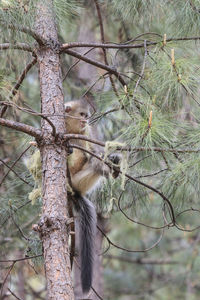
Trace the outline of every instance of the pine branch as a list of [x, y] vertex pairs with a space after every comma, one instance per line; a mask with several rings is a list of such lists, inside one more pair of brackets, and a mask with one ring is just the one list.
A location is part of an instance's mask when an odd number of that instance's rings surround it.
[[[11, 96], [8, 98], [12, 99], [16, 94], [22, 83], [25, 78], [25, 77], [28, 72], [32, 67], [32, 66], [36, 64], [37, 60], [37, 58], [34, 58], [25, 68], [21, 75], [20, 76], [17, 82], [11, 91]], [[5, 104], [0, 110], [0, 117], [2, 118], [7, 109], [7, 105]]]
[[[65, 52], [65, 50], [67, 50], [71, 48], [90, 47], [96, 48], [119, 49], [133, 49], [144, 48], [144, 43], [136, 44], [129, 44], [125, 43], [121, 44], [115, 43], [96, 43], [78, 42], [73, 42], [69, 43], [63, 43], [60, 49], [61, 52]], [[198, 37], [188, 37], [174, 38], [170, 38], [166, 39], [166, 42], [179, 41], [192, 41], [200, 40], [200, 36], [196, 36]], [[163, 40], [155, 41], [154, 42], [150, 41], [147, 40], [146, 43], [147, 48], [149, 46], [156, 45], [162, 42], [163, 42]]]
[[6, 27], [10, 29], [23, 32], [23, 33], [27, 34], [32, 37], [37, 41], [39, 45], [44, 45], [46, 42], [40, 35], [33, 30], [29, 28], [22, 26], [20, 26], [16, 24], [9, 24], [4, 22], [0, 22], [3, 27]]
[[[154, 192], [159, 195], [168, 206], [170, 215], [171, 216], [172, 226], [174, 226], [176, 225], [176, 221], [173, 207], [169, 199], [161, 192], [157, 189], [150, 185], [138, 180], [138, 179], [126, 173], [125, 172], [125, 176], [129, 179], [146, 188]], [[78, 145], [72, 144], [70, 144], [70, 147], [75, 148], [76, 148], [87, 153], [101, 161], [110, 167], [111, 166], [110, 163], [104, 161], [103, 158], [93, 152]], [[118, 167], [112, 166], [113, 170], [117, 171], [118, 173], [122, 173], [119, 169]], [[97, 145], [97, 143], [102, 146], [102, 144], [98, 141], [95, 142]], [[77, 138], [78, 135], [74, 135], [74, 138]], [[90, 139], [87, 141], [91, 141], [94, 142], [94, 140]], [[88, 139], [81, 138], [80, 139], [86, 140]], [[72, 134], [71, 136], [73, 136]]]
[[[196, 153], [200, 152], [200, 149], [178, 149], [172, 148], [174, 149], [168, 148], [164, 148], [154, 147], [150, 148], [142, 147], [124, 147], [119, 146], [115, 148], [117, 149], [115, 150], [121, 151], [140, 152], [144, 151], [145, 152], [153, 151], [158, 152], [180, 153], [184, 154], [185, 153]], [[105, 143], [98, 140], [92, 139], [84, 135], [76, 134], [64, 134], [63, 136], [64, 140], [77, 139], [83, 140], [105, 147]], [[107, 113], [118, 110], [116, 109], [114, 109], [110, 111]]]

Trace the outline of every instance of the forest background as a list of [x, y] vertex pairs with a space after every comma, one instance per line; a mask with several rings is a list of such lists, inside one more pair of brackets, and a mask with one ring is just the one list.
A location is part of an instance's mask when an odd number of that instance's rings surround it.
[[[72, 242], [68, 244], [70, 221], [70, 210], [66, 203], [66, 163], [66, 150], [58, 143], [57, 132], [64, 142], [63, 103], [72, 99], [78, 99], [86, 95], [94, 111], [89, 124], [98, 128], [98, 139], [107, 153], [118, 151], [122, 155], [121, 174], [117, 180], [108, 179], [96, 193], [90, 196], [96, 207], [98, 215], [98, 228], [96, 242], [99, 255], [95, 260], [94, 285], [88, 299], [115, 299], [119, 300], [140, 299], [200, 299], [199, 223], [200, 167], [200, 112], [199, 89], [200, 78], [199, 55], [200, 0], [134, 0], [90, 0], [86, 1], [60, 0], [1, 0], [0, 5], [1, 40], [0, 45], [0, 166], [0, 265], [0, 299], [70, 299], [82, 297], [79, 284], [76, 254], [74, 260], [74, 292], [71, 280], [70, 255], [73, 251]], [[34, 179], [30, 171], [30, 159], [36, 151], [35, 140], [44, 148], [41, 152], [43, 160], [42, 175], [47, 170], [52, 170], [40, 193], [41, 183], [36, 174]], [[60, 198], [51, 189], [53, 174], [57, 191], [65, 190]], [[52, 277], [57, 262], [58, 276]], [[59, 166], [54, 164], [56, 154], [60, 162]], [[56, 253], [56, 245], [62, 245], [60, 252]], [[44, 159], [50, 155], [52, 160]], [[46, 278], [43, 265], [46, 269]]]

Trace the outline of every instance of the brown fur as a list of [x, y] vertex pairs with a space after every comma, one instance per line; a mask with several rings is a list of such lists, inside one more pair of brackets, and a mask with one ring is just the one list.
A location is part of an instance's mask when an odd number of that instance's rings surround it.
[[[74, 148], [72, 154], [68, 158], [68, 165], [71, 178], [72, 186], [75, 190], [79, 192], [83, 196], [88, 192], [95, 187], [102, 175], [107, 175], [109, 171], [109, 168], [101, 162], [96, 159], [97, 158], [90, 157], [83, 151]], [[90, 115], [90, 110], [88, 104], [82, 100], [75, 100], [77, 101], [72, 101], [65, 104], [66, 118], [66, 129], [67, 133], [81, 134], [92, 138], [92, 132], [91, 128], [87, 124], [87, 120]], [[72, 142], [70, 143], [79, 145], [91, 151], [95, 152], [95, 148], [94, 145], [85, 141], [75, 139], [70, 141]]]

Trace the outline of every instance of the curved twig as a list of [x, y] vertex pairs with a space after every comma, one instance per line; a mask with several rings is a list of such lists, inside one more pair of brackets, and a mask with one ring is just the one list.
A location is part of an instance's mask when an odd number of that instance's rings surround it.
[[164, 233], [164, 229], [163, 229], [161, 234], [158, 240], [151, 246], [145, 249], [141, 250], [133, 250], [121, 247], [122, 246], [119, 246], [111, 241], [109, 237], [108, 239], [108, 236], [103, 232], [99, 226], [97, 226], [98, 229], [107, 240], [109, 244], [110, 244], [115, 247], [119, 249], [127, 252], [138, 253], [143, 253], [151, 250], [157, 246], [160, 242], [162, 238]]
[[62, 51], [81, 60], [85, 61], [85, 62], [93, 65], [99, 68], [103, 69], [116, 76], [116, 77], [124, 87], [126, 84], [125, 80], [122, 77], [118, 71], [114, 68], [101, 63], [97, 61], [84, 56], [77, 52], [72, 50], [66, 49], [65, 49]]

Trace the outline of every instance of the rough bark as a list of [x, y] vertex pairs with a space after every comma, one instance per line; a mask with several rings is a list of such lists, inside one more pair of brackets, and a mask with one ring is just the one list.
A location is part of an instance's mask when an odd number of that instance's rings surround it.
[[[62, 145], [57, 135], [53, 136], [52, 126], [46, 121], [42, 119], [42, 124], [43, 142], [39, 145], [42, 159], [42, 178], [43, 210], [40, 224], [41, 238], [42, 238], [45, 264], [45, 269], [47, 284], [47, 291], [48, 299], [57, 300], [73, 300], [74, 298], [72, 286], [71, 273], [68, 245], [68, 216], [66, 206], [67, 193], [66, 188], [66, 150]], [[64, 113], [64, 100], [61, 75], [60, 60], [57, 49], [58, 42], [57, 29], [55, 23], [55, 18], [53, 14], [53, 0], [44, 0], [38, 2], [38, 12], [35, 27], [36, 32], [44, 39], [48, 41], [48, 44], [42, 47], [37, 50], [37, 55], [39, 67], [39, 74], [42, 109], [42, 113], [50, 115], [49, 119], [54, 125], [56, 134], [65, 132]]]

